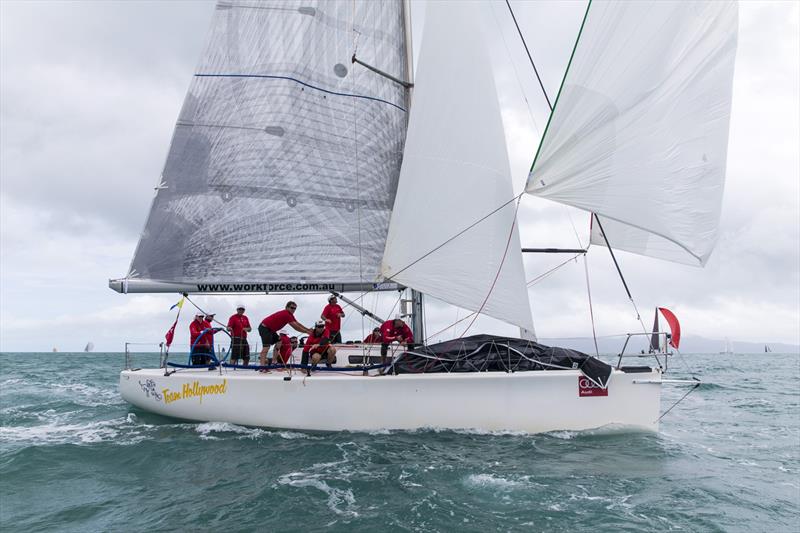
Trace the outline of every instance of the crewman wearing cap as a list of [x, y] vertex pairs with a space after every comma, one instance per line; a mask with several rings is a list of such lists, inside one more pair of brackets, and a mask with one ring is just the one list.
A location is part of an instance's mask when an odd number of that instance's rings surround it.
[[[295, 319], [294, 314], [297, 308], [297, 304], [290, 300], [286, 305], [284, 310], [272, 314], [263, 319], [258, 327], [258, 331], [262, 341], [262, 347], [259, 358], [260, 365], [265, 367], [267, 354], [271, 346], [279, 341], [279, 336], [277, 332], [282, 329], [287, 325], [302, 333], [310, 334], [312, 330], [304, 326]], [[262, 368], [260, 372], [269, 373], [268, 369]]]
[[381, 334], [381, 327], [375, 327], [372, 331], [363, 341], [363, 343], [372, 344], [376, 344], [381, 343], [382, 339]]
[[[215, 320], [215, 313], [207, 313], [204, 318], [206, 325], [207, 329], [213, 328], [213, 323]], [[213, 336], [216, 332], [215, 330], [214, 332], [210, 332], [206, 334], [210, 339], [211, 352], [214, 353], [214, 348], [213, 344], [214, 344]]]
[[[281, 364], [285, 365], [289, 363], [293, 350], [292, 343], [289, 336], [287, 334], [286, 330], [282, 330], [278, 332], [279, 340], [275, 345], [273, 349], [274, 357], [276, 364]], [[268, 364], [272, 364], [271, 359]]]
[[211, 363], [211, 358], [208, 354], [213, 353], [213, 336], [216, 332], [212, 330], [202, 334], [206, 330], [211, 329], [211, 323], [205, 319], [206, 315], [202, 312], [198, 311], [189, 326], [190, 332], [190, 347], [192, 364], [199, 365], [206, 365]]
[[[386, 357], [389, 345], [393, 342], [397, 342], [401, 344], [405, 344], [407, 350], [413, 343], [413, 333], [398, 313], [394, 318], [383, 323], [380, 329], [381, 341], [381, 365], [386, 364]], [[383, 368], [379, 373], [383, 374]]]
[[336, 348], [330, 344], [330, 331], [323, 320], [316, 322], [314, 328], [307, 338], [304, 347], [300, 364], [307, 365], [310, 353], [312, 366], [308, 373], [310, 376], [310, 371], [314, 369], [324, 355], [326, 358], [326, 366], [331, 367], [336, 361]]
[[331, 336], [331, 342], [335, 344], [342, 342], [341, 331], [341, 320], [345, 315], [343, 309], [338, 305], [338, 301], [336, 295], [332, 295], [328, 297], [328, 305], [325, 306], [320, 317], [326, 324], [329, 329]]
[[227, 323], [227, 330], [231, 335], [232, 340], [231, 349], [231, 363], [235, 365], [238, 364], [239, 359], [242, 359], [244, 366], [249, 366], [250, 354], [249, 344], [247, 340], [247, 333], [251, 331], [251, 326], [248, 318], [245, 314], [245, 307], [243, 303], [239, 303], [236, 307], [236, 313], [230, 317]]

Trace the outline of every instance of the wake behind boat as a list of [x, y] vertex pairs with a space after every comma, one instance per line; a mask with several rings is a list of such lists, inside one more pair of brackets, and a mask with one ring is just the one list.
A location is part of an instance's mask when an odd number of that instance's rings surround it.
[[[514, 195], [503, 125], [479, 2], [427, 3], [418, 69], [413, 70], [408, 2], [331, 0], [323, 2], [219, 1], [209, 39], [180, 114], [147, 222], [126, 277], [108, 282], [118, 292], [225, 293], [302, 293], [399, 291], [417, 343], [396, 350], [389, 361], [374, 361], [375, 344], [336, 345], [338, 366], [313, 370], [297, 360], [263, 375], [213, 356], [209, 364], [181, 364], [164, 357], [161, 369], [125, 369], [119, 378], [122, 397], [143, 409], [190, 420], [225, 421], [247, 425], [322, 430], [437, 427], [541, 431], [595, 428], [611, 424], [656, 430], [666, 358], [679, 340], [669, 315], [659, 308], [673, 329], [670, 335], [641, 326], [643, 337], [663, 335], [663, 342], [649, 342], [657, 366], [623, 366], [627, 341], [614, 368], [589, 355], [536, 344], [516, 215], [522, 195]], [[714, 248], [724, 180], [737, 17], [735, 3], [590, 2], [529, 175], [525, 192], [591, 212], [590, 243], [702, 267]], [[423, 294], [472, 312], [471, 320], [458, 338], [434, 345], [425, 343]], [[478, 315], [488, 315], [520, 328], [521, 339], [467, 335]], [[524, 249], [586, 256], [582, 249]], [[296, 405], [329, 406], [296, 413]], [[375, 310], [360, 308], [363, 316], [377, 320]]]

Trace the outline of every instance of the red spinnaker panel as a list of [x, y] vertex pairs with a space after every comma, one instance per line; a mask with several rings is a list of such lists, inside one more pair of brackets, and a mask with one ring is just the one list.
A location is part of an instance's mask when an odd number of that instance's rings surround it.
[[678, 349], [680, 341], [681, 331], [679, 322], [676, 316], [668, 309], [659, 307], [658, 309], [662, 314], [669, 325], [672, 333], [670, 343], [671, 346]]

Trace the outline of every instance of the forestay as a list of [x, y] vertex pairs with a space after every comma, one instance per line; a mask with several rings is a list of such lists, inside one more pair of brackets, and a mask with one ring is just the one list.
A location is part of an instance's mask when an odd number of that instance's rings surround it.
[[[663, 1], [655, 2], [591, 2], [553, 112], [528, 179], [526, 192], [599, 214], [612, 247], [667, 260], [697, 265], [705, 265], [715, 245], [724, 184], [734, 63], [737, 40], [738, 5], [734, 2], [703, 2]], [[591, 242], [605, 244], [595, 224]]]
[[[529, 329], [532, 325], [515, 217], [515, 207], [504, 133], [492, 70], [478, 18], [478, 6], [472, 2], [430, 2], [426, 6], [425, 29], [419, 55], [408, 135], [395, 206], [392, 215], [382, 269], [385, 277], [457, 306], [486, 314]], [[457, 237], [451, 238], [505, 203], [505, 207]]]
[[[376, 282], [398, 179], [407, 124], [407, 97], [405, 88], [350, 61], [355, 49], [361, 59], [401, 78], [407, 78], [402, 1], [239, 1], [218, 3], [207, 44], [180, 113], [158, 189], [126, 281], [111, 285], [129, 290], [142, 286], [150, 290], [185, 290], [184, 283], [245, 282], [269, 283], [275, 287], [307, 287], [326, 282], [351, 283]], [[217, 285], [197, 286], [212, 291]]]

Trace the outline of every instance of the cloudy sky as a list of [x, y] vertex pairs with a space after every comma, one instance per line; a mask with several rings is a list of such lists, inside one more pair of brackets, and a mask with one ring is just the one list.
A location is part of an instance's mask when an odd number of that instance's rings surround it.
[[[107, 280], [126, 274], [166, 154], [172, 130], [200, 53], [214, 2], [3, 2], [0, 10], [0, 351], [80, 350], [91, 339], [99, 350], [120, 351], [124, 341], [160, 342], [174, 315], [167, 310], [177, 298], [171, 295], [120, 295], [107, 288]], [[719, 243], [705, 270], [617, 253], [637, 305], [649, 323], [653, 306], [667, 306], [677, 313], [687, 334], [746, 341], [800, 343], [800, 2], [742, 2], [726, 187]], [[503, 2], [497, 2], [489, 10], [486, 23], [497, 28], [492, 44], [516, 188], [521, 190], [548, 112]], [[525, 2], [511, 1], [551, 96], [557, 91], [585, 6], [584, 2]], [[583, 337], [591, 335], [583, 260], [566, 266], [530, 288], [535, 327], [541, 337]], [[521, 207], [521, 235], [524, 246], [576, 246], [573, 223], [585, 245], [588, 214], [527, 196]], [[639, 327], [606, 250], [595, 247], [588, 259], [598, 335], [619, 334]], [[466, 313], [432, 301], [428, 307], [428, 333], [440, 330]], [[286, 297], [243, 296], [253, 321], [281, 306]], [[325, 302], [321, 296], [300, 296], [300, 321], [311, 323]], [[564, 257], [525, 257], [529, 280], [550, 269]], [[197, 297], [196, 301], [225, 315], [233, 309], [234, 297]], [[480, 319], [472, 331], [514, 332], [492, 319]], [[395, 299], [385, 296], [367, 300], [379, 312], [387, 315]], [[350, 318], [344, 336], [353, 338], [361, 334], [362, 320]], [[422, 33], [422, 9], [414, 4], [415, 42]], [[175, 343], [188, 342], [183, 326]]]

